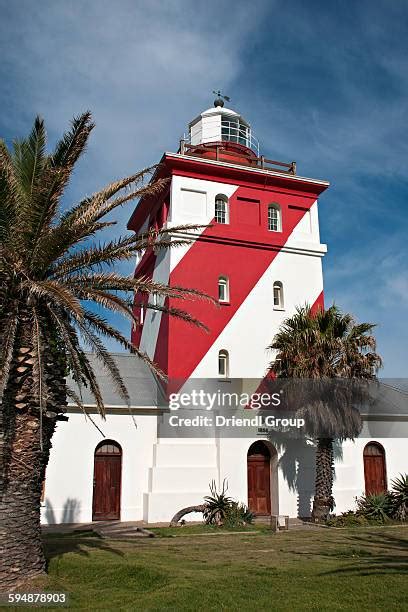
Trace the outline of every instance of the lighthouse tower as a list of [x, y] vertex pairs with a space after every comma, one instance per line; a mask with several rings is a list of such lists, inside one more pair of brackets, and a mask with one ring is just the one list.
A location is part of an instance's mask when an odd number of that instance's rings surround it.
[[[266, 349], [284, 319], [293, 314], [298, 304], [323, 304], [322, 257], [326, 250], [319, 237], [317, 198], [328, 186], [328, 182], [298, 176], [295, 164], [268, 160], [263, 156], [249, 123], [238, 113], [225, 107], [220, 96], [211, 108], [203, 112], [190, 122], [187, 137], [182, 140], [177, 153], [165, 152], [156, 176], [168, 178], [168, 190], [159, 197], [140, 200], [127, 226], [136, 232], [154, 228], [196, 225], [205, 226], [188, 234], [192, 241], [188, 245], [156, 252], [148, 249], [137, 264], [136, 273], [170, 285], [197, 289], [215, 298], [217, 306], [201, 300], [169, 300], [169, 307], [183, 308], [208, 327], [208, 332], [159, 311], [143, 308], [148, 296], [135, 295], [135, 310], [142, 323], [133, 331], [132, 340], [152, 358], [168, 376], [173, 390], [185, 388], [197, 379], [214, 380], [228, 392], [234, 379], [262, 380], [271, 357]], [[296, 516], [298, 512], [297, 500], [280, 469], [277, 450], [268, 438], [228, 438], [215, 429], [205, 438], [168, 438], [158, 435], [154, 445], [148, 483], [143, 505], [144, 520], [151, 522], [167, 521], [182, 508], [201, 503], [213, 480], [220, 486], [227, 478], [229, 495], [248, 505], [255, 514], [285, 514]], [[312, 489], [313, 465], [309, 465], [309, 479], [302, 479], [308, 497]], [[162, 420], [158, 415], [158, 433]]]
[[194, 233], [192, 244], [156, 253], [149, 249], [138, 263], [136, 273], [173, 285], [198, 289], [214, 297], [218, 302], [218, 308], [202, 300], [184, 301], [169, 299], [169, 306], [184, 308], [208, 327], [208, 333], [167, 315], [142, 308], [147, 296], [136, 296], [136, 311], [141, 321], [132, 338], [166, 373], [170, 379], [185, 380], [189, 378], [262, 378], [270, 358], [266, 349], [283, 320], [294, 312], [296, 305], [323, 303], [322, 259], [327, 247], [320, 243], [317, 204], [317, 198], [328, 186], [328, 182], [299, 176], [295, 164], [268, 160], [263, 156], [249, 123], [238, 113], [224, 106], [224, 100], [219, 96], [214, 102], [214, 107], [204, 111], [190, 122], [187, 137], [181, 141], [178, 153], [167, 152], [163, 155], [157, 176], [170, 178], [168, 190], [156, 199], [141, 199], [127, 226], [136, 232], [157, 228], [193, 224], [208, 226]]

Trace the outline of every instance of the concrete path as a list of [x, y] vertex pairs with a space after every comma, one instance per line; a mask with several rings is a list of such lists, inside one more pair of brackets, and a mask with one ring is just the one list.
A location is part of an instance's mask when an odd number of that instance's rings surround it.
[[[170, 523], [147, 523], [143, 521], [94, 521], [96, 522], [84, 523], [42, 525], [43, 534], [68, 533], [87, 531], [94, 531], [98, 533], [103, 537], [115, 538], [154, 537], [153, 533], [149, 532], [149, 528], [162, 527], [168, 527]], [[289, 530], [305, 530], [326, 528], [326, 526], [303, 521], [297, 518], [289, 518]], [[269, 523], [269, 517], [259, 517], [255, 520], [255, 524], [264, 525]], [[187, 525], [198, 525], [203, 524], [199, 521], [195, 522], [188, 522]]]

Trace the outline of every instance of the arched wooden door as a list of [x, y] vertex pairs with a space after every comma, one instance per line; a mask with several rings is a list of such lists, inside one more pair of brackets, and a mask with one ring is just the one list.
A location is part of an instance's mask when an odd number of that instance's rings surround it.
[[386, 470], [385, 459], [385, 452], [383, 447], [377, 442], [370, 442], [365, 446], [363, 455], [364, 461], [365, 491], [367, 495], [379, 493], [387, 490]]
[[270, 474], [271, 456], [268, 448], [261, 440], [252, 444], [248, 452], [247, 460], [248, 482], [248, 506], [251, 512], [258, 515], [271, 515], [271, 491]]
[[93, 500], [93, 509], [92, 520], [96, 521], [103, 520], [120, 520], [121, 473], [122, 465], [122, 451], [120, 445], [111, 440], [105, 440], [96, 447], [94, 458]]

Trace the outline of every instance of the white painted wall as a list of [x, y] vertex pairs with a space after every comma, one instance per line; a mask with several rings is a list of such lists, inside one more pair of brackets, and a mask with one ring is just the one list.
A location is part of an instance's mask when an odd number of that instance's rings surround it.
[[[47, 523], [76, 522], [90, 522], [92, 518], [94, 451], [96, 447], [103, 439], [95, 427], [83, 415], [70, 413], [68, 422], [59, 423], [54, 437], [49, 464], [46, 471], [45, 500], [42, 506], [42, 522]], [[130, 415], [114, 415], [108, 414], [105, 422], [99, 417], [93, 414], [93, 418], [107, 438], [115, 440], [122, 446], [122, 469], [121, 520], [143, 520], [143, 495], [148, 489], [148, 471], [153, 461], [153, 450], [156, 439], [156, 415], [144, 415], [136, 416], [137, 430]]]
[[[189, 439], [157, 440], [157, 417], [153, 415], [140, 415], [136, 416], [137, 430], [129, 415], [108, 415], [106, 422], [94, 415], [95, 420], [107, 437], [121, 444], [123, 454], [122, 475], [121, 519], [127, 521], [168, 522], [177, 511], [186, 506], [202, 503], [204, 496], [209, 494], [209, 484], [214, 479], [220, 489], [224, 478], [228, 480], [228, 494], [240, 501], [248, 504], [247, 453], [251, 443], [260, 438], [214, 438], [203, 440]], [[46, 475], [45, 502], [42, 506], [42, 523], [76, 522], [87, 523], [92, 521], [92, 506], [94, 451], [102, 437], [92, 424], [79, 414], [70, 414], [69, 423], [60, 423], [53, 439], [53, 446]], [[361, 438], [343, 443], [340, 454], [336, 460], [334, 491], [336, 503], [335, 513], [355, 508], [355, 499], [364, 493], [364, 473], [363, 454], [364, 446], [371, 440], [380, 442], [385, 449], [388, 487], [392, 479], [407, 471], [406, 452], [407, 422], [396, 422], [366, 423]], [[279, 464], [272, 467], [271, 482], [277, 477], [278, 491], [272, 486], [272, 511], [291, 516], [308, 516], [313, 498], [314, 466], [314, 447], [304, 450], [278, 448]], [[288, 468], [294, 464], [297, 468], [297, 483], [291, 487]], [[381, 437], [369, 433], [392, 435], [392, 428], [398, 431], [398, 437]], [[186, 520], [201, 520], [201, 515], [189, 515]]]
[[[172, 225], [181, 225], [186, 223], [190, 223], [192, 218], [194, 223], [201, 223], [205, 225], [209, 224], [214, 217], [215, 203], [215, 197], [219, 194], [223, 194], [230, 198], [234, 193], [238, 187], [237, 185], [179, 176], [173, 176], [171, 187], [171, 193], [169, 219]], [[191, 208], [194, 213], [189, 214], [188, 207], [188, 197], [189, 191], [191, 194]], [[202, 194], [200, 207], [197, 207], [197, 198], [196, 194]]]
[[336, 514], [355, 508], [355, 498], [361, 496], [365, 491], [363, 453], [365, 445], [371, 441], [379, 442], [385, 450], [385, 457], [388, 487], [391, 488], [391, 481], [400, 475], [408, 473], [408, 463], [406, 457], [406, 442], [408, 435], [408, 422], [395, 422], [370, 423], [374, 434], [385, 433], [389, 436], [394, 428], [396, 437], [380, 437], [379, 435], [370, 436], [366, 422], [361, 437], [354, 441], [346, 441], [342, 446], [342, 456], [337, 459], [335, 468], [336, 474], [334, 485], [334, 495], [336, 502], [335, 510]]
[[[313, 254], [300, 254], [293, 251], [286, 250], [279, 252], [253, 289], [193, 372], [192, 378], [216, 378], [218, 374], [218, 352], [223, 349], [229, 352], [231, 378], [259, 378], [263, 376], [271, 357], [266, 348], [279, 328], [284, 319], [294, 314], [296, 306], [306, 302], [313, 304], [323, 289], [321, 258]], [[284, 294], [284, 310], [275, 309], [273, 303], [273, 285], [276, 280], [282, 282]], [[295, 240], [289, 239], [288, 246], [295, 245]], [[230, 295], [233, 295], [234, 287], [230, 285]]]
[[[160, 311], [155, 311], [151, 309], [145, 309], [145, 317], [140, 344], [140, 348], [148, 354], [151, 359], [153, 359], [155, 352], [162, 314]], [[157, 254], [156, 263], [153, 275], [153, 280], [154, 282], [167, 284], [169, 280], [169, 270], [171, 258], [171, 251], [162, 249]], [[165, 302], [161, 296], [161, 302], [160, 306]], [[149, 297], [149, 302], [152, 302], [152, 296]]]

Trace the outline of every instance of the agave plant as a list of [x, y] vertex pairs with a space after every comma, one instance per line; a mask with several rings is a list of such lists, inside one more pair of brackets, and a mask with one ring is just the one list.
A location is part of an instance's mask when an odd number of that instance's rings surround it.
[[57, 420], [62, 420], [69, 395], [83, 409], [81, 398], [67, 388], [66, 375], [69, 370], [78, 386], [87, 385], [93, 394], [100, 414], [104, 415], [103, 398], [84, 346], [92, 350], [110, 375], [119, 395], [129, 403], [128, 393], [115, 362], [105, 347], [102, 338], [114, 339], [126, 350], [136, 354], [160, 374], [154, 363], [106, 319], [106, 313], [112, 311], [128, 318], [133, 325], [138, 323], [133, 310], [133, 297], [136, 292], [163, 297], [160, 301], [147, 303], [147, 308], [164, 311], [196, 325], [202, 325], [184, 310], [167, 308], [165, 298], [171, 297], [185, 298], [203, 295], [193, 289], [168, 286], [145, 277], [124, 276], [118, 272], [117, 265], [148, 249], [160, 249], [187, 243], [177, 236], [177, 230], [193, 228], [187, 226], [138, 235], [127, 235], [96, 244], [93, 239], [115, 223], [108, 215], [124, 204], [142, 196], [154, 195], [167, 188], [165, 180], [147, 183], [155, 168], [147, 169], [112, 183], [64, 211], [61, 200], [76, 163], [84, 150], [93, 127], [90, 113], [85, 113], [72, 121], [72, 127], [57, 144], [51, 155], [46, 152], [46, 134], [43, 121], [38, 117], [28, 138], [15, 142], [11, 151], [0, 139], [0, 399], [0, 547], [2, 558], [0, 581], [4, 587], [11, 586], [19, 580], [42, 572], [45, 566], [40, 529], [40, 504], [42, 484]]
[[205, 502], [205, 508], [203, 514], [205, 522], [208, 524], [222, 525], [223, 524], [233, 501], [231, 497], [227, 496], [228, 485], [226, 479], [224, 479], [222, 489], [219, 493], [214, 480], [210, 483], [210, 489], [211, 495], [204, 498]]
[[408, 516], [408, 474], [400, 474], [400, 478], [395, 478], [391, 483], [391, 495], [393, 507], [393, 516], [398, 520], [405, 521]]
[[363, 516], [369, 520], [383, 523], [388, 521], [392, 515], [393, 507], [393, 503], [392, 498], [388, 492], [383, 492], [364, 496], [357, 500], [358, 515], [359, 514]]

